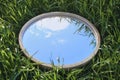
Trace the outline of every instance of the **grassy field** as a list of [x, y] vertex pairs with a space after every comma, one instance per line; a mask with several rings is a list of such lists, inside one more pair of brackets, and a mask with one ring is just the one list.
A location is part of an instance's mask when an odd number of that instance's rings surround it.
[[[0, 80], [120, 80], [120, 0], [0, 0]], [[86, 65], [85, 66], [70, 70], [64, 70], [56, 67], [52, 67], [54, 68], [50, 70], [43, 69], [39, 66], [37, 66], [37, 64], [31, 62], [30, 60], [23, 56], [23, 53], [19, 46], [18, 42], [18, 38], [19, 32], [23, 25], [30, 19], [40, 14], [48, 12], [52, 12], [53, 11], [61, 11], [74, 13], [82, 16], [86, 18], [94, 24], [100, 33], [101, 37], [101, 45], [97, 55]]]

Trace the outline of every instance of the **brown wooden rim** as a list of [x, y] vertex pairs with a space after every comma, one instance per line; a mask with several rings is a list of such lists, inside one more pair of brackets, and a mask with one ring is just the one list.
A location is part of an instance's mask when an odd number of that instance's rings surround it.
[[89, 29], [90, 28], [94, 35], [96, 39], [96, 47], [94, 51], [89, 57], [84, 60], [77, 63], [72, 64], [68, 65], [63, 65], [62, 68], [67, 69], [69, 69], [81, 66], [85, 64], [91, 60], [97, 53], [98, 49], [99, 51], [100, 43], [100, 35], [98, 31], [94, 25], [86, 19], [78, 15], [72, 13], [64, 12], [51, 12], [47, 13], [41, 14], [31, 19], [26, 23], [25, 24], [20, 31], [19, 36], [19, 43], [20, 47], [24, 53], [26, 57], [31, 58], [32, 61], [35, 62], [44, 67], [50, 68], [53, 66], [51, 64], [43, 63], [39, 61], [34, 58], [31, 57], [31, 55], [28, 55], [30, 54], [26, 52], [24, 47], [22, 43], [22, 38], [24, 34], [24, 33], [29, 26], [33, 23], [41, 19], [49, 17], [61, 16], [70, 17], [78, 19], [84, 23], [88, 25]]

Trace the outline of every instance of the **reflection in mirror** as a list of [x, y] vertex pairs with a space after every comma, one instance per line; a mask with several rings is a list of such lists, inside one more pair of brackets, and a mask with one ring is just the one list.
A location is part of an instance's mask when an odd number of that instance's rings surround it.
[[88, 25], [83, 22], [79, 20], [74, 18], [66, 17], [54, 16], [56, 17], [50, 17], [44, 18], [32, 23], [24, 33], [22, 40], [23, 45], [26, 50], [31, 56], [39, 61], [44, 63], [49, 64], [53, 63], [55, 65], [70, 65], [76, 63], [78, 63], [86, 59], [94, 52], [96, 45], [96, 41], [95, 37], [93, 33], [90, 29]]

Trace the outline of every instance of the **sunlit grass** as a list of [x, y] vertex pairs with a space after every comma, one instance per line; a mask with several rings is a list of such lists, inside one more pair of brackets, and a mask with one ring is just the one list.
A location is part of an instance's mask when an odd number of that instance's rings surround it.
[[[0, 80], [119, 80], [120, 76], [120, 0], [0, 0]], [[50, 70], [43, 69], [36, 64], [31, 62], [30, 60], [23, 56], [23, 53], [20, 48], [18, 42], [18, 38], [19, 32], [22, 27], [27, 21], [33, 17], [46, 12], [50, 12], [53, 11], [62, 11], [74, 13], [82, 16], [86, 18], [94, 24], [99, 31], [101, 36], [101, 46], [97, 56], [95, 56], [93, 60], [92, 60], [86, 65], [85, 66], [70, 70], [64, 70], [60, 68], [54, 67]]]

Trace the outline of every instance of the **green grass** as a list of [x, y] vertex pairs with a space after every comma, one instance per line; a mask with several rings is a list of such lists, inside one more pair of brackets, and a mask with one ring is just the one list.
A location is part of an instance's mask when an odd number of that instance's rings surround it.
[[[120, 0], [0, 0], [0, 80], [119, 80], [120, 78]], [[86, 65], [85, 66], [70, 70], [66, 70], [54, 67], [52, 68], [54, 69], [48, 70], [44, 69], [36, 64], [31, 62], [30, 60], [23, 56], [23, 53], [19, 46], [18, 42], [18, 38], [19, 32], [23, 25], [30, 19], [40, 14], [48, 12], [52, 12], [50, 11], [62, 11], [74, 13], [82, 16], [86, 18], [94, 24], [99, 31], [101, 36], [101, 45], [97, 55]]]

